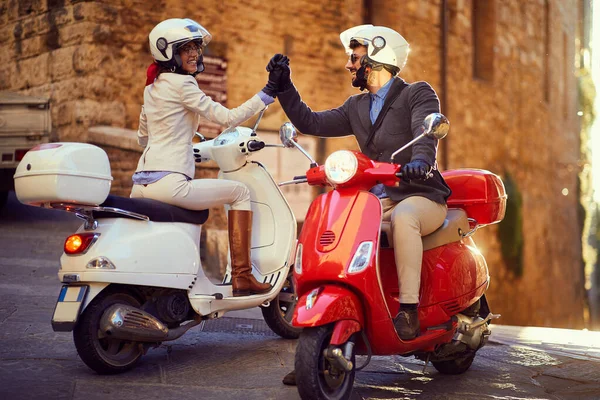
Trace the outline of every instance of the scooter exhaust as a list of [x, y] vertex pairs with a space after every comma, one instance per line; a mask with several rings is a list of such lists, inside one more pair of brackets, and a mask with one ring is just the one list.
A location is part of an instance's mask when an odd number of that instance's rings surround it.
[[198, 316], [191, 322], [176, 328], [170, 329], [154, 316], [138, 308], [122, 304], [114, 304], [106, 310], [101, 318], [99, 327], [101, 332], [110, 337], [117, 339], [144, 342], [158, 342], [174, 340], [180, 337], [191, 328], [202, 322], [202, 318]]

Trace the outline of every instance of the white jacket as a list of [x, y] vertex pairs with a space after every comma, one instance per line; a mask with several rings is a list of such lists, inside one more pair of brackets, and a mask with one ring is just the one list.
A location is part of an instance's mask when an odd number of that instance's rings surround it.
[[144, 103], [140, 116], [138, 134], [138, 143], [145, 147], [135, 172], [146, 171], [168, 171], [182, 173], [193, 179], [195, 170], [192, 146], [192, 140], [199, 123], [199, 115], [215, 123], [229, 127], [238, 125], [254, 115], [266, 106], [257, 94], [238, 107], [231, 110], [214, 101], [199, 89], [197, 82], [191, 75], [184, 75], [173, 73], [161, 73], [153, 84], [146, 86], [144, 93]]

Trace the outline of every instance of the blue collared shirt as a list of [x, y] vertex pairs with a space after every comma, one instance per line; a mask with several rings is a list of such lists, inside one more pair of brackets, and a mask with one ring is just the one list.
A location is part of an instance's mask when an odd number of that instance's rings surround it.
[[370, 119], [373, 125], [374, 124], [384, 104], [385, 99], [393, 81], [391, 78], [387, 83], [382, 86], [375, 94], [370, 93], [370, 100], [371, 98], [370, 107]]

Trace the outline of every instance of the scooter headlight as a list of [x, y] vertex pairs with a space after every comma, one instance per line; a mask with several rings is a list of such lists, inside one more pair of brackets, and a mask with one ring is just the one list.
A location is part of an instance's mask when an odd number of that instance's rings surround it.
[[369, 241], [361, 243], [358, 247], [348, 268], [348, 273], [355, 273], [362, 272], [369, 264], [371, 258], [373, 246], [373, 242]]
[[303, 247], [301, 243], [298, 243], [297, 247], [295, 260], [294, 265], [295, 270], [296, 274], [301, 274], [302, 272], [302, 247]]
[[341, 150], [333, 153], [328, 157], [325, 163], [325, 172], [329, 181], [334, 184], [342, 184], [349, 181], [356, 173], [358, 166], [358, 161], [354, 153], [346, 150]]

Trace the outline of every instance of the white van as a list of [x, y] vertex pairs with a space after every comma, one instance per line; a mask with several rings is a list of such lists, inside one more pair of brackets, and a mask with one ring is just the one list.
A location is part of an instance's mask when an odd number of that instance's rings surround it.
[[27, 151], [38, 144], [49, 142], [52, 128], [49, 102], [48, 98], [33, 96], [28, 96], [12, 92], [0, 91], [0, 210], [4, 205], [9, 191], [14, 188], [13, 176], [17, 166]]

